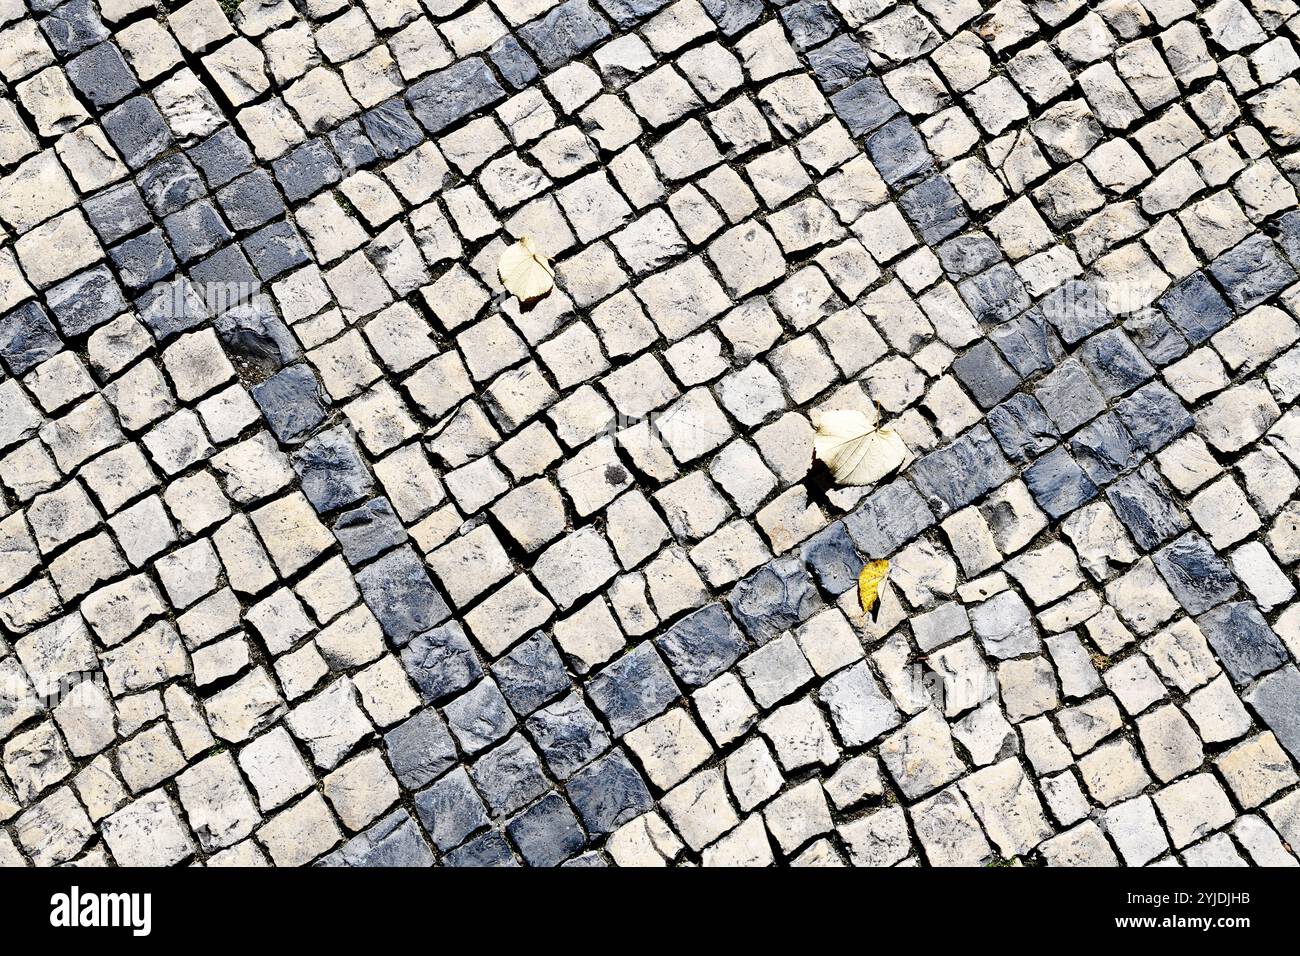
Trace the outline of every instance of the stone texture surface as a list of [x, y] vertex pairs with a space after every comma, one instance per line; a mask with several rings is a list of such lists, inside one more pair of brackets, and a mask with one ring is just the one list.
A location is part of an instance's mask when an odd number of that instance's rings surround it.
[[[695, 0], [73, 1], [0, 4], [0, 861], [8, 864], [661, 865], [1295, 864], [1300, 736], [1300, 476], [1300, 10], [1289, 0], [790, 2]], [[814, 412], [875, 407], [913, 452], [904, 469], [867, 488], [834, 488], [813, 461]], [[503, 290], [495, 268], [503, 247], [525, 233], [556, 263], [557, 289], [526, 310]], [[853, 584], [865, 561], [891, 559], [878, 607], [864, 615]]]

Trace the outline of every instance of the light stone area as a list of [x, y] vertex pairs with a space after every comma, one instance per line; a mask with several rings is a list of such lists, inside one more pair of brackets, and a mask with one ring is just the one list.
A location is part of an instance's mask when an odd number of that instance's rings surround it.
[[[911, 0], [545, 0], [308, 2], [33, 0], [0, 7], [0, 865], [888, 866], [1300, 864], [1300, 600], [1300, 8], [1288, 0]], [[873, 485], [837, 488], [813, 454], [817, 412], [873, 409], [909, 446], [908, 462]], [[524, 234], [554, 263], [555, 289], [529, 306], [507, 293], [496, 268], [503, 251]], [[857, 575], [879, 558], [891, 562], [874, 608], [859, 606]]]

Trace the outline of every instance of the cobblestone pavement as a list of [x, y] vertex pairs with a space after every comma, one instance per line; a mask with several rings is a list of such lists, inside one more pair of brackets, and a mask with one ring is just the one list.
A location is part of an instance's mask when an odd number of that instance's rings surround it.
[[[1300, 274], [1300, 6], [1289, 0], [797, 0], [246, 0], [0, 0], [0, 863], [622, 865], [1299, 864], [1300, 508]], [[877, 487], [835, 488], [813, 463], [812, 411], [877, 406], [915, 459]], [[499, 285], [498, 256], [524, 233], [557, 262], [558, 288], [527, 312]], [[880, 603], [864, 616], [854, 585], [864, 562], [891, 560]]]

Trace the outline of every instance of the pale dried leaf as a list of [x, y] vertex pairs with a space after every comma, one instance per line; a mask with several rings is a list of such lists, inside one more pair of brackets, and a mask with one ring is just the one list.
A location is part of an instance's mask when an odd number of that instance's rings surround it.
[[499, 276], [505, 288], [525, 305], [532, 304], [549, 294], [554, 286], [554, 271], [548, 258], [541, 254], [529, 236], [525, 235], [502, 252], [498, 267]]
[[827, 467], [838, 485], [865, 485], [877, 482], [909, 461], [912, 455], [900, 436], [888, 428], [877, 428], [878, 418], [874, 410], [870, 413], [857, 410], [835, 410], [813, 413], [816, 431], [814, 438], [814, 456]]

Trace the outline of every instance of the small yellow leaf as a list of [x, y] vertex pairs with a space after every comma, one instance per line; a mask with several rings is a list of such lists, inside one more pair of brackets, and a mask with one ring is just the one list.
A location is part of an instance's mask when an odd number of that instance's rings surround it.
[[507, 291], [516, 296], [523, 305], [531, 305], [551, 292], [554, 286], [554, 271], [548, 258], [541, 254], [529, 236], [525, 235], [502, 252], [498, 266], [499, 276]]
[[889, 562], [886, 558], [868, 562], [863, 568], [859, 575], [858, 584], [860, 604], [864, 613], [869, 614], [878, 597], [880, 585], [886, 576], [889, 568]]
[[877, 427], [878, 418], [874, 408], [871, 413], [855, 410], [835, 410], [812, 413], [816, 431], [814, 438], [814, 452], [816, 459], [825, 465], [838, 485], [861, 485], [874, 484], [909, 461], [912, 455], [899, 435], [889, 429]]

